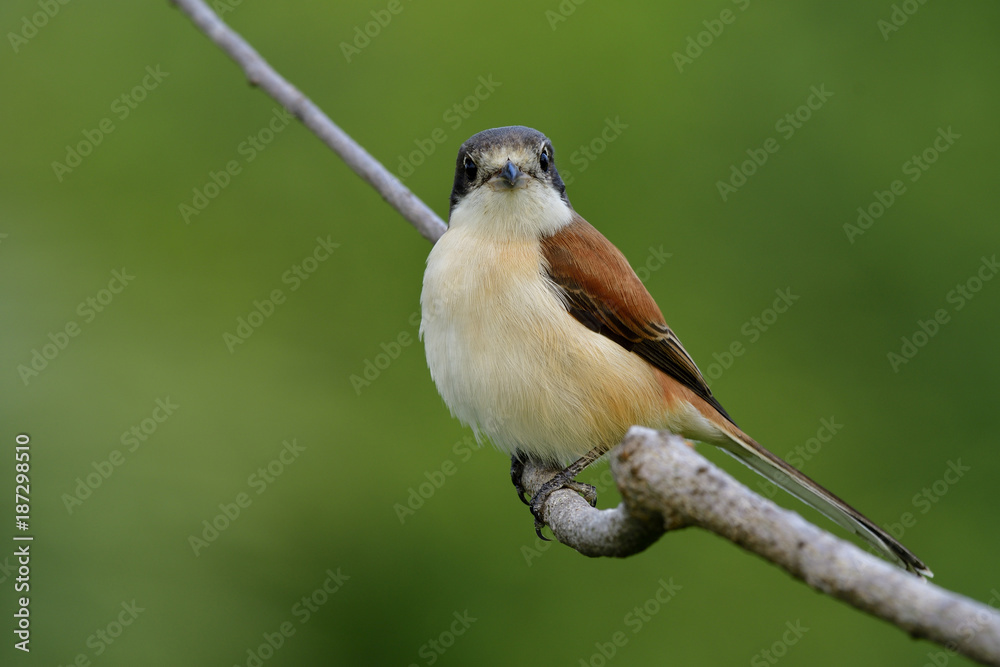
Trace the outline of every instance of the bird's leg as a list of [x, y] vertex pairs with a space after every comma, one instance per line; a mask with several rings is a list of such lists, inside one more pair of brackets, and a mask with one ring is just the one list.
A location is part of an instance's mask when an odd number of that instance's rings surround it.
[[563, 488], [568, 488], [582, 495], [592, 506], [596, 506], [597, 494], [596, 488], [591, 485], [575, 481], [575, 477], [587, 467], [602, 456], [608, 450], [603, 447], [596, 447], [567, 467], [543, 485], [532, 497], [529, 506], [535, 519], [535, 527], [538, 537], [547, 541], [541, 531], [545, 524], [543, 517], [544, 505], [552, 493]]

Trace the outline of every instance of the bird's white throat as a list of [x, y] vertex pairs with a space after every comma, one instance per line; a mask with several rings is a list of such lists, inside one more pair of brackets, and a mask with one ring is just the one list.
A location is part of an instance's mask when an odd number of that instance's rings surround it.
[[505, 191], [494, 190], [487, 184], [468, 193], [453, 210], [449, 222], [449, 229], [459, 229], [465, 227], [475, 228], [475, 234], [502, 239], [538, 239], [555, 233], [572, 221], [572, 210], [567, 202], [552, 188], [530, 177], [524, 187]]

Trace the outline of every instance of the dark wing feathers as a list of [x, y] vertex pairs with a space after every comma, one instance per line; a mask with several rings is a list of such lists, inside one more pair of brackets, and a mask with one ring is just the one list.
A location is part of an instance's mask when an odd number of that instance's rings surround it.
[[541, 242], [548, 276], [561, 293], [570, 314], [589, 329], [605, 336], [638, 355], [688, 388], [711, 405], [728, 420], [733, 421], [712, 394], [701, 373], [676, 336], [667, 325], [660, 310], [621, 252], [578, 214], [571, 224]]

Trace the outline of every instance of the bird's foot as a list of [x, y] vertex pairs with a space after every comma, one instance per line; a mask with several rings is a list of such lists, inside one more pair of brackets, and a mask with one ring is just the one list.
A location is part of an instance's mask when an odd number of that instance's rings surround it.
[[594, 486], [574, 480], [576, 471], [567, 469], [561, 472], [543, 485], [532, 497], [529, 505], [531, 512], [535, 519], [535, 530], [539, 538], [545, 541], [550, 541], [541, 534], [545, 525], [544, 516], [544, 508], [545, 504], [552, 493], [564, 488], [572, 490], [578, 493], [592, 506], [596, 506], [597, 496], [597, 491]]

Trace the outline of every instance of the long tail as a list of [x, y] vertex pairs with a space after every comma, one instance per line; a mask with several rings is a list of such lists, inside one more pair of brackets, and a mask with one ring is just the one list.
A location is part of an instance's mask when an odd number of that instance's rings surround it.
[[933, 573], [923, 562], [894, 538], [848, 504], [760, 445], [741, 431], [737, 435], [725, 429], [730, 440], [713, 442], [729, 454], [791, 494], [813, 507], [833, 521], [873, 545], [893, 561], [921, 577], [932, 577]]

